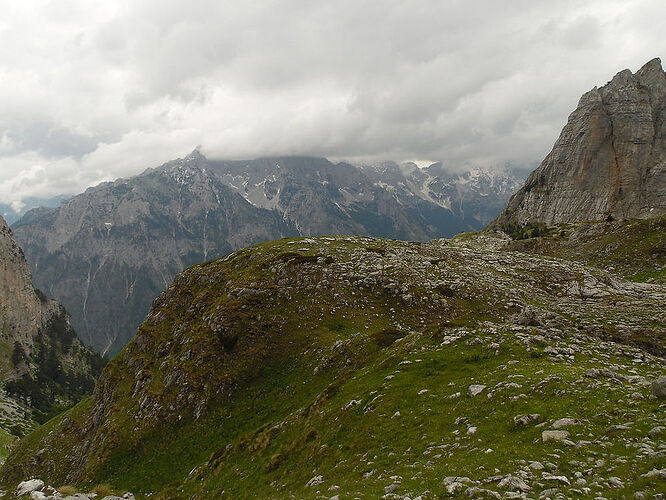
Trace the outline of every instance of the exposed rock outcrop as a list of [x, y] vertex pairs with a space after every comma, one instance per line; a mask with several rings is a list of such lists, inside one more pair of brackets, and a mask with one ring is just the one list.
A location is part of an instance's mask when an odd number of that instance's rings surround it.
[[514, 195], [498, 220], [500, 224], [512, 223], [522, 225], [533, 223], [552, 224], [606, 219], [647, 218], [666, 214], [666, 77], [658, 58], [650, 61], [634, 74], [629, 70], [620, 71], [606, 86], [595, 88], [583, 95], [556, 142], [552, 151], [529, 177], [521, 190]]

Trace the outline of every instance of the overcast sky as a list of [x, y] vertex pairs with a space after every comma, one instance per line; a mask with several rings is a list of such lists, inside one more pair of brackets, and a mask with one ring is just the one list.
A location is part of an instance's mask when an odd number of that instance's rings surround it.
[[533, 166], [549, 151], [581, 94], [625, 68], [635, 71], [650, 59], [666, 55], [665, 0], [612, 1], [516, 0], [245, 1], [91, 0], [24, 0], [4, 2], [0, 19], [0, 203], [18, 202], [25, 197], [75, 193], [101, 181], [130, 175], [188, 153], [199, 144], [207, 157], [235, 159], [270, 155], [309, 154], [345, 159], [441, 160], [448, 166], [513, 164]]

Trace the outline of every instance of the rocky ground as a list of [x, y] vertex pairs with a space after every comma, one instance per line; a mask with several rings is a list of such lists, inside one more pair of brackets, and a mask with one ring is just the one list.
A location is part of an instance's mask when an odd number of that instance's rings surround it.
[[665, 375], [666, 287], [658, 282], [640, 284], [577, 262], [507, 250], [507, 236], [483, 232], [424, 244], [356, 237], [290, 239], [258, 245], [186, 270], [159, 299], [132, 343], [107, 367], [92, 398], [25, 438], [1, 471], [8, 488], [32, 476], [60, 484], [94, 485], [103, 482], [131, 490], [140, 498], [438, 498], [452, 496], [479, 498], [659, 498], [666, 487], [666, 403], [658, 377]]
[[[32, 500], [135, 500], [134, 494], [128, 492], [120, 496], [106, 493], [109, 489], [108, 485], [100, 485], [91, 492], [85, 493], [77, 492], [75, 487], [65, 486], [57, 488], [47, 485], [40, 479], [29, 479], [18, 484], [16, 490], [11, 495], [17, 498], [24, 498], [28, 497]], [[7, 496], [7, 493], [0, 491], [0, 494]]]
[[666, 216], [644, 220], [589, 222], [564, 224], [549, 228], [539, 237], [514, 240], [508, 243], [504, 249], [549, 256], [579, 262], [586, 265], [602, 269], [609, 273], [634, 282], [641, 282], [666, 284]]

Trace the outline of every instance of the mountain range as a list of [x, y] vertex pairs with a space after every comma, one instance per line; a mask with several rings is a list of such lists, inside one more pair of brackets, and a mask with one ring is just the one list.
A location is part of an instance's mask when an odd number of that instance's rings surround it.
[[211, 161], [196, 150], [188, 156], [148, 170], [138, 176], [93, 187], [53, 208], [31, 209], [13, 227], [15, 237], [26, 254], [37, 286], [62, 303], [71, 312], [73, 325], [83, 341], [100, 352], [113, 355], [129, 341], [147, 313], [154, 298], [187, 266], [217, 257], [255, 243], [290, 236], [350, 234], [423, 241], [481, 228], [496, 216], [522, 180], [518, 172], [506, 168], [495, 172], [477, 169], [458, 175], [450, 174], [438, 163], [421, 170], [413, 164], [388, 163], [359, 167], [346, 163], [334, 164], [323, 158], [301, 157], [266, 158], [247, 161]]

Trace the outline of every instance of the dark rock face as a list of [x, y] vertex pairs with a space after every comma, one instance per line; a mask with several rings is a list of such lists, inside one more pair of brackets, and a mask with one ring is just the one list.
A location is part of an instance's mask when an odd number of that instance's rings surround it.
[[425, 240], [445, 234], [454, 234], [467, 228], [449, 209], [435, 205], [412, 194], [398, 201], [393, 192], [374, 182], [357, 167], [344, 163], [333, 164], [324, 158], [300, 157], [286, 157], [241, 161], [210, 162], [210, 168], [219, 176], [220, 180], [256, 207], [276, 210], [293, 223], [300, 235], [309, 236], [328, 234], [346, 234], [369, 235], [410, 240]]
[[259, 242], [299, 235], [353, 234], [422, 241], [480, 228], [496, 215], [520, 182], [513, 176], [480, 174], [446, 178], [440, 165], [428, 169], [404, 168], [392, 163], [392, 176], [376, 168], [361, 168], [345, 163], [334, 164], [323, 158], [302, 157], [268, 158], [245, 161], [209, 161], [196, 150], [185, 159], [172, 161], [133, 178], [102, 184], [70, 199], [55, 209], [34, 209], [13, 226], [16, 237], [25, 251], [37, 285], [65, 305], [72, 315], [72, 322], [84, 341], [103, 353], [115, 354], [132, 337], [148, 311], [153, 299], [186, 267]]
[[605, 86], [593, 89], [581, 97], [577, 108], [571, 115], [552, 151], [529, 177], [524, 186], [512, 199], [500, 218], [500, 222], [551, 224], [613, 218], [648, 218], [666, 214], [666, 78], [659, 59], [653, 59], [633, 75], [628, 69], [620, 72]]
[[43, 320], [42, 315], [42, 306], [33, 288], [28, 266], [22, 251], [13, 239], [11, 231], [4, 220], [0, 216], [0, 316], [2, 331], [2, 340], [12, 346], [15, 341], [19, 341], [23, 346], [30, 346], [35, 332]]

